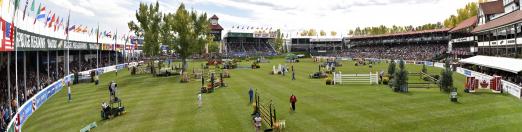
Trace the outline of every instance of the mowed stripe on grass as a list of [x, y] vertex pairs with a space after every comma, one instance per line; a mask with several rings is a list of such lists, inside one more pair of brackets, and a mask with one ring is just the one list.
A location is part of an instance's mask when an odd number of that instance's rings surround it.
[[[198, 80], [194, 80], [189, 83], [179, 83], [179, 77], [152, 77], [148, 75], [131, 76], [126, 70], [119, 72], [117, 79], [114, 73], [108, 73], [101, 76], [101, 84], [97, 87], [92, 84], [82, 84], [73, 86], [73, 99], [72, 103], [67, 103], [66, 90], [61, 91], [49, 100], [29, 118], [23, 129], [25, 131], [77, 131], [89, 123], [96, 121], [99, 125], [93, 131], [254, 131], [250, 115], [252, 111], [252, 106], [248, 104], [248, 89], [251, 87], [258, 90], [263, 99], [270, 100], [275, 104], [279, 120], [286, 120], [287, 131], [496, 131], [517, 131], [522, 130], [522, 126], [516, 125], [522, 123], [522, 103], [517, 99], [509, 95], [484, 93], [471, 94], [463, 93], [462, 89], [465, 78], [454, 73], [454, 83], [459, 89], [459, 103], [450, 103], [448, 93], [440, 92], [438, 88], [426, 89], [410, 89], [409, 94], [394, 93], [388, 86], [380, 85], [349, 85], [327, 86], [324, 79], [309, 79], [308, 74], [318, 71], [318, 64], [306, 59], [294, 64], [297, 81], [291, 81], [291, 72], [285, 76], [269, 74], [273, 66], [279, 64], [285, 64], [283, 59], [275, 59], [268, 63], [261, 63], [261, 69], [240, 69], [230, 70], [232, 77], [225, 80], [229, 87], [217, 89], [214, 93], [203, 95], [203, 107], [198, 109], [197, 104], [197, 93], [201, 84]], [[108, 101], [107, 83], [115, 79], [119, 86], [119, 95], [127, 109], [127, 114], [107, 121], [100, 121], [100, 107], [102, 101]], [[336, 68], [344, 73], [354, 73], [365, 74], [382, 70], [387, 71], [387, 63], [373, 64], [373, 69], [366, 66], [354, 66], [354, 62], [343, 62], [344, 66]], [[293, 93], [298, 97], [297, 112], [290, 112], [289, 97]], [[422, 67], [418, 65], [407, 65], [408, 71], [417, 73]], [[441, 69], [429, 67], [428, 71], [433, 74], [439, 74]], [[418, 82], [419, 78], [415, 76], [410, 76], [411, 81]], [[199, 67], [200, 63], [192, 61], [191, 66]], [[239, 65], [246, 66], [251, 62], [243, 62]]]

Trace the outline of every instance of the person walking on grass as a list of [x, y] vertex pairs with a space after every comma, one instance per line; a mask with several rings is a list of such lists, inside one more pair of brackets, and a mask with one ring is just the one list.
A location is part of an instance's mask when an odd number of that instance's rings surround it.
[[200, 92], [197, 97], [198, 99], [198, 108], [201, 108], [202, 106], [202, 95]]
[[254, 92], [252, 88], [250, 88], [248, 93], [249, 95], [249, 97], [250, 105], [253, 101]]
[[296, 96], [292, 94], [290, 97], [290, 101], [292, 109], [292, 111], [295, 111], [296, 107], [295, 105], [297, 101], [297, 100]]
[[296, 80], [295, 75], [295, 71], [293, 69], [292, 71], [292, 80]]
[[262, 120], [259, 114], [256, 114], [255, 118], [254, 116], [254, 125], [256, 129], [256, 132], [259, 132], [261, 128], [261, 124], [262, 126], [261, 122]]
[[68, 100], [68, 104], [71, 100], [72, 102], [71, 91], [70, 84], [68, 83], [67, 82], [67, 86]]

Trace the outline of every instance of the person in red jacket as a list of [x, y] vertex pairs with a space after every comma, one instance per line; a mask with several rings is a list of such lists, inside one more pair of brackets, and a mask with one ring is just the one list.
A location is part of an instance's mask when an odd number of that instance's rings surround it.
[[290, 97], [290, 101], [292, 109], [292, 111], [295, 111], [295, 104], [297, 101], [297, 100], [296, 96], [292, 94]]

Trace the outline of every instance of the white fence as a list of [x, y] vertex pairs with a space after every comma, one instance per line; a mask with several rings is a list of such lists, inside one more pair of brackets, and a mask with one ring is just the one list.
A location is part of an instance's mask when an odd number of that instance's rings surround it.
[[371, 72], [368, 74], [343, 74], [340, 72], [336, 72], [338, 73], [334, 73], [334, 84], [377, 84], [378, 82], [378, 75], [377, 73], [373, 74]]

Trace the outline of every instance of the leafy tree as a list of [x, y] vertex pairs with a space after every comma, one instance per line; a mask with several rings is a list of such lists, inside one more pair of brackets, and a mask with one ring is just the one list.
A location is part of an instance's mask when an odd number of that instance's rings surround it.
[[393, 87], [396, 91], [403, 92], [408, 92], [408, 85], [407, 87], [408, 79], [408, 72], [405, 67], [405, 63], [404, 60], [401, 59], [399, 62], [399, 70], [394, 73], [393, 83]]
[[336, 36], [337, 34], [337, 32], [333, 31], [331, 31], [330, 34], [332, 36]]
[[284, 38], [284, 34], [280, 31], [282, 30], [278, 29], [276, 31], [277, 36], [276, 34], [274, 49], [275, 47], [276, 52], [282, 52], [282, 48], [284, 41], [283, 36]]
[[[143, 32], [144, 41], [143, 46], [143, 52], [146, 56], [151, 57], [155, 57], [153, 56], [159, 55], [160, 51], [159, 42], [158, 37], [159, 39], [159, 32], [160, 28], [159, 24], [161, 20], [161, 12], [159, 12], [159, 4], [157, 1], [155, 5], [152, 4], [148, 5], [145, 3], [140, 3], [140, 6], [135, 15], [139, 25], [135, 24], [134, 21], [129, 22], [128, 25], [129, 29], [137, 34], [139, 33], [137, 32]], [[151, 69], [155, 69], [154, 68], [153, 63]], [[154, 70], [152, 70], [153, 75], [155, 73]]]
[[317, 31], [314, 29], [310, 29], [307, 31], [307, 35], [305, 36], [317, 36]]
[[[466, 5], [466, 6], [462, 8], [457, 9], [457, 14], [455, 15], [451, 15], [446, 19], [443, 21], [443, 25], [448, 28], [455, 27], [456, 25], [469, 18], [477, 15], [478, 11], [478, 3], [476, 2], [472, 2], [467, 4]], [[479, 0], [479, 3], [485, 2], [487, 0]]]
[[326, 36], [326, 32], [324, 30], [320, 30], [320, 36]]
[[218, 42], [210, 41], [208, 44], [208, 49], [209, 53], [215, 53], [219, 52], [219, 46], [220, 46]]
[[396, 70], [396, 65], [394, 60], [391, 60], [391, 61], [388, 67], [388, 74], [391, 76], [393, 76]]
[[209, 27], [210, 23], [207, 17], [207, 13], [199, 14], [194, 11], [190, 12], [185, 9], [185, 4], [181, 3], [176, 12], [172, 17], [172, 19], [166, 19], [171, 26], [172, 31], [175, 35], [173, 45], [171, 46], [174, 50], [180, 57], [182, 61], [182, 68], [185, 72], [188, 66], [187, 59], [190, 56], [195, 53], [203, 53], [205, 44], [207, 44], [211, 35], [209, 35], [210, 31]]
[[445, 67], [441, 72], [441, 80], [440, 78], [439, 83], [441, 90], [442, 90], [446, 92], [450, 92], [450, 91], [453, 87], [453, 78], [452, 76], [453, 72], [450, 67], [450, 60], [448, 59], [446, 59], [444, 67]]

